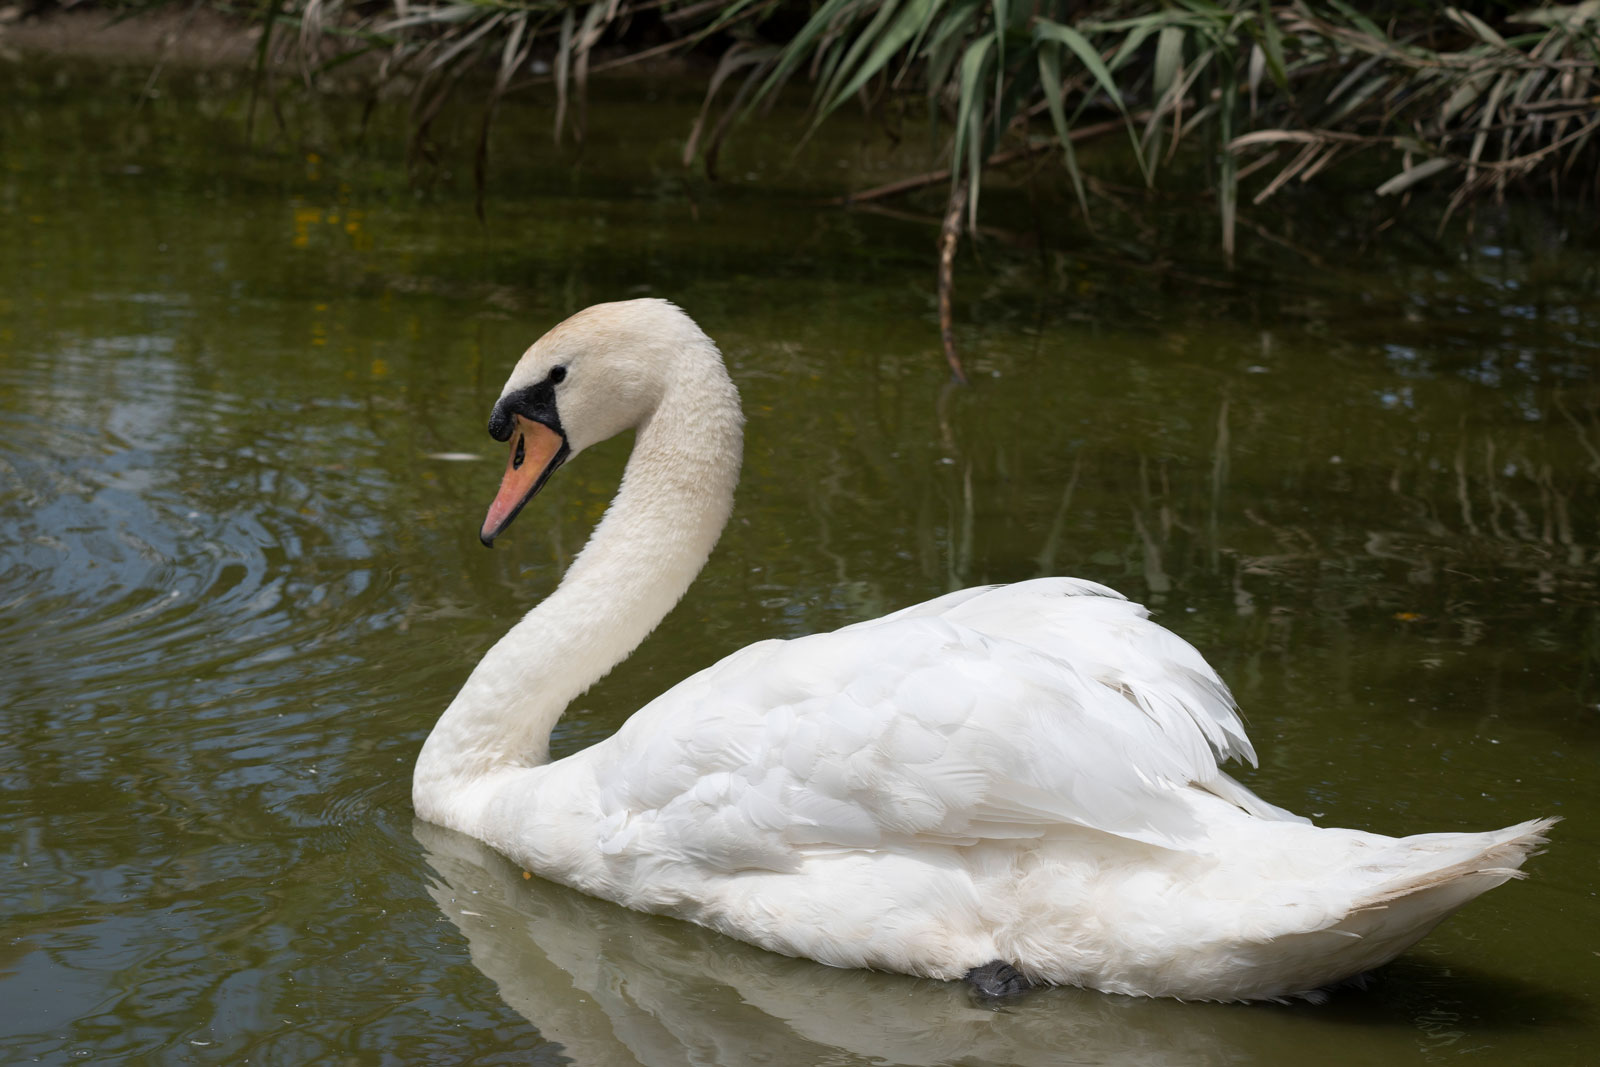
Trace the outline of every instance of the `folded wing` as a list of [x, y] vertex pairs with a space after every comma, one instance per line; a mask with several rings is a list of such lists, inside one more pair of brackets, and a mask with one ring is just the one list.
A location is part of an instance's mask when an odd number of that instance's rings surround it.
[[1007, 586], [964, 591], [832, 633], [753, 645], [685, 681], [634, 715], [604, 748], [602, 852], [642, 851], [724, 869], [793, 869], [808, 852], [887, 848], [913, 841], [954, 844], [1043, 837], [1065, 826], [1084, 827], [1172, 849], [1206, 850], [1208, 837], [1184, 797], [1190, 782], [1249, 795], [1218, 770], [1219, 758], [1255, 758], [1226, 688], [1192, 646], [1150, 621], [1144, 609], [1102, 586], [1070, 579], [1043, 579]]

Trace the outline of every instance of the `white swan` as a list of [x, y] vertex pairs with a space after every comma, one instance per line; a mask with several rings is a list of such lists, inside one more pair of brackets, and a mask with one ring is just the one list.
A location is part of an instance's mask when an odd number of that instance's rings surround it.
[[1217, 768], [1219, 758], [1255, 759], [1226, 688], [1197, 652], [1114, 591], [1088, 581], [1055, 578], [963, 591], [831, 633], [754, 644], [686, 680], [641, 709], [610, 739], [549, 763], [548, 736], [567, 704], [629, 654], [680, 598], [707, 558], [730, 513], [743, 444], [739, 399], [713, 342], [677, 307], [655, 299], [592, 306], [555, 327], [522, 355], [493, 411], [489, 432], [510, 444], [510, 461], [481, 533], [488, 544], [570, 454], [632, 427], [637, 438], [616, 498], [556, 590], [489, 650], [426, 740], [414, 776], [416, 813], [485, 841], [537, 874], [634, 908], [685, 918], [771, 950], [828, 963], [971, 981], [984, 993], [1008, 993], [1040, 981], [1137, 994], [1234, 1001], [1307, 994], [1390, 960], [1469, 899], [1511, 878], [1553, 820], [1535, 820], [1497, 831], [1394, 837], [1320, 827], [1263, 801]]

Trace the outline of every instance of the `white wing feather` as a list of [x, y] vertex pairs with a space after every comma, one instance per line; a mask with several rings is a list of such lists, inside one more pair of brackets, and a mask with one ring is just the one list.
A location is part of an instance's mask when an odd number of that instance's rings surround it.
[[1043, 579], [1009, 586], [964, 591], [837, 632], [753, 645], [671, 689], [634, 716], [613, 738], [593, 750], [605, 825], [601, 852], [642, 851], [728, 870], [793, 870], [809, 851], [884, 848], [907, 839], [955, 843], [1042, 836], [1063, 822], [1174, 849], [1205, 850], [1208, 836], [1177, 792], [1189, 783], [1228, 782], [1216, 767], [1219, 757], [1255, 758], [1224, 684], [1191, 646], [1148, 620], [1144, 609], [1101, 585], [1068, 579]]

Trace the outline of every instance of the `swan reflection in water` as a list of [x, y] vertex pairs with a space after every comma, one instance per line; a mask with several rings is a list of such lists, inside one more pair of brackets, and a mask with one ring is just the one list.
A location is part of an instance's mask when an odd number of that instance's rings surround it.
[[[947, 1064], [1040, 1067], [1087, 1063], [1156, 1067], [1279, 1062], [1303, 1057], [1308, 1043], [1335, 1042], [1342, 1056], [1413, 1051], [1409, 1027], [1355, 1027], [1333, 1006], [1216, 1005], [1117, 996], [1069, 988], [1040, 989], [1007, 1009], [979, 1008], [963, 984], [833, 967], [767, 952], [683, 921], [639, 913], [533, 877], [488, 846], [456, 832], [417, 819], [412, 828], [436, 874], [427, 891], [466, 938], [474, 965], [495, 982], [504, 1001], [583, 1067], [744, 1065]], [[1351, 992], [1343, 995], [1372, 1006], [1373, 996]]]

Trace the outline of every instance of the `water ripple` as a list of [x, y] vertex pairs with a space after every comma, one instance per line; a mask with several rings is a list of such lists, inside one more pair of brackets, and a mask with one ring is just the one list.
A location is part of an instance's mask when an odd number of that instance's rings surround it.
[[[113, 757], [123, 734], [164, 721], [169, 731], [144, 748], [152, 771], [129, 784], [142, 792], [185, 766], [187, 787], [252, 787], [241, 766], [278, 764], [263, 776], [280, 791], [295, 779], [282, 762], [314, 761], [320, 748], [318, 703], [336, 702], [343, 672], [353, 667], [348, 640], [393, 615], [393, 573], [375, 563], [373, 498], [360, 490], [382, 488], [384, 477], [369, 468], [352, 480], [331, 460], [366, 442], [342, 420], [308, 418], [267, 432], [250, 428], [250, 403], [239, 395], [196, 386], [160, 345], [124, 339], [8, 362], [0, 373], [0, 527], [8, 532], [0, 569], [0, 641], [9, 651], [0, 697], [9, 725], [27, 741], [31, 764]], [[220, 780], [195, 764], [215, 754], [232, 766]], [[322, 679], [321, 700], [306, 697], [306, 678]]]

